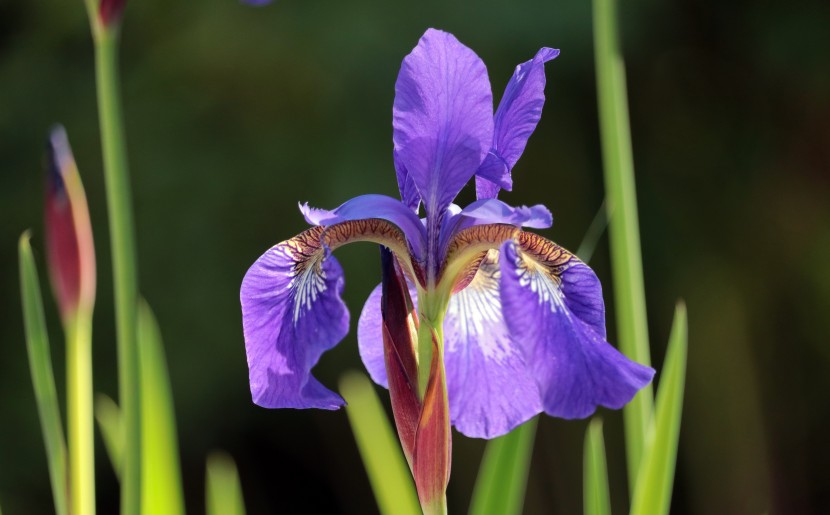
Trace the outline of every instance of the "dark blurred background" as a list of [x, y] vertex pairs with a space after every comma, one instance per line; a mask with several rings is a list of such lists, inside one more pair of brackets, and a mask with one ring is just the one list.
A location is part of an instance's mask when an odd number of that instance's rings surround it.
[[[514, 174], [515, 191], [501, 197], [512, 204], [545, 203], [557, 221], [545, 235], [575, 250], [603, 198], [589, 1], [394, 2], [378, 0], [343, 2], [284, 0], [258, 10], [227, 0], [184, 2], [129, 0], [123, 34], [123, 89], [138, 234], [141, 290], [160, 318], [174, 390], [188, 510], [203, 512], [204, 457], [212, 449], [225, 449], [237, 459], [249, 513], [372, 513], [377, 511], [344, 412], [262, 410], [250, 402], [238, 298], [239, 283], [248, 266], [269, 247], [306, 227], [296, 207], [298, 200], [329, 208], [363, 192], [397, 195], [391, 156], [391, 110], [398, 65], [428, 26], [448, 29], [485, 59], [497, 99], [515, 67], [544, 45], [563, 49], [560, 57], [547, 65], [547, 102], [541, 122]], [[830, 503], [830, 341], [830, 4], [824, 1], [647, 1], [621, 4], [651, 338], [655, 365], [660, 369], [676, 298], [686, 298], [690, 317], [689, 368], [673, 514], [818, 513]], [[19, 302], [16, 244], [21, 231], [32, 227], [46, 299], [58, 385], [64, 382], [62, 336], [46, 281], [42, 235], [42, 160], [44, 140], [51, 123], [65, 123], [87, 189], [100, 264], [95, 328], [95, 389], [117, 397], [110, 266], [90, 35], [81, 0], [0, 1], [0, 445], [0, 503], [7, 514], [49, 513], [52, 509], [46, 463], [28, 369]], [[539, 426], [525, 513], [577, 513], [581, 511], [581, 457], [585, 423], [543, 418]], [[337, 251], [347, 275], [346, 297], [354, 327], [365, 297], [379, 280], [378, 250], [368, 243]], [[457, 435], [449, 500], [451, 513], [465, 512], [484, 443]], [[604, 412], [615, 513], [625, 512], [627, 501], [620, 413]], [[325, 355], [315, 373], [332, 389], [345, 369], [361, 369], [354, 330], [338, 348]], [[116, 513], [117, 484], [98, 437], [99, 512]], [[592, 263], [605, 286], [611, 335], [614, 325], [607, 242], [603, 240]]]

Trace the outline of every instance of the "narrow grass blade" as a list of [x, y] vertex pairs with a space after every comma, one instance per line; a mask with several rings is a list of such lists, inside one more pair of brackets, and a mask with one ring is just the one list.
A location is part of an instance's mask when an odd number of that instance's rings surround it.
[[[593, 24], [599, 117], [604, 169], [607, 208], [609, 215], [609, 232], [619, 347], [624, 354], [641, 364], [650, 365], [650, 359], [636, 195], [623, 58], [620, 48], [616, 22], [615, 0], [593, 0]], [[631, 491], [637, 475], [646, 431], [653, 408], [653, 389], [648, 385], [625, 407], [624, 416], [629, 482]]]
[[38, 276], [29, 240], [29, 233], [25, 232], [19, 240], [19, 259], [22, 302], [30, 369], [44, 441], [56, 513], [60, 515], [66, 515], [68, 502], [67, 459], [66, 441], [64, 436], [55, 383]]
[[685, 381], [687, 350], [687, 317], [685, 304], [680, 302], [677, 306], [665, 361], [662, 371], [656, 402], [655, 416], [649, 432], [633, 497], [631, 515], [653, 515], [668, 514], [671, 500], [681, 419]]
[[601, 419], [595, 417], [589, 424], [586, 432], [583, 467], [583, 482], [584, 515], [611, 515], [606, 458]]
[[581, 242], [576, 254], [580, 259], [586, 263], [590, 261], [599, 242], [607, 226], [609, 215], [606, 210], [606, 201], [603, 201], [598, 209]]
[[104, 443], [105, 448], [110, 459], [113, 469], [120, 481], [123, 454], [123, 429], [121, 425], [121, 415], [120, 410], [116, 403], [109, 396], [102, 394], [98, 394], [95, 403], [95, 415]]
[[184, 505], [173, 399], [161, 337], [157, 322], [148, 304], [142, 300], [139, 304], [138, 321], [138, 336], [140, 364], [142, 415], [142, 512], [147, 515], [179, 515], [184, 513]]
[[348, 372], [340, 379], [340, 390], [348, 405], [346, 411], [381, 514], [386, 515], [420, 515], [421, 511], [413, 480], [394, 432], [370, 381], [364, 375], [357, 372]]
[[236, 466], [232, 458], [224, 452], [214, 452], [208, 455], [206, 477], [206, 515], [245, 515], [244, 502]]
[[490, 441], [487, 445], [473, 493], [469, 514], [476, 515], [498, 514], [503, 515], [517, 515], [521, 513], [523, 504], [536, 429], [538, 419], [534, 417], [508, 434]]

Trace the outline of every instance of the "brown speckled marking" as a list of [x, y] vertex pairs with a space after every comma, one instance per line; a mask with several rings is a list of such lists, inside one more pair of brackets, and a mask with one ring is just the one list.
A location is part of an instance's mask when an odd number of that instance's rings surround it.
[[444, 264], [452, 260], [458, 254], [467, 250], [471, 247], [481, 247], [481, 251], [485, 251], [491, 248], [498, 248], [505, 241], [509, 239], [514, 238], [522, 231], [513, 225], [499, 224], [488, 224], [486, 225], [480, 225], [468, 228], [461, 231], [453, 237], [448, 246]]
[[[401, 230], [392, 223], [379, 219], [366, 219], [345, 222], [328, 226], [319, 226], [313, 227], [288, 240], [279, 244], [289, 252], [295, 261], [295, 272], [300, 273], [312, 265], [318, 270], [322, 261], [324, 245], [332, 251], [348, 243], [359, 241], [370, 241], [382, 244], [395, 250], [404, 250], [408, 248], [405, 238]], [[405, 256], [399, 256], [402, 260]]]
[[536, 234], [527, 232], [521, 232], [516, 239], [519, 247], [523, 254], [532, 259], [539, 265], [543, 266], [549, 270], [551, 274], [558, 277], [573, 264], [580, 262], [576, 256], [561, 246]]

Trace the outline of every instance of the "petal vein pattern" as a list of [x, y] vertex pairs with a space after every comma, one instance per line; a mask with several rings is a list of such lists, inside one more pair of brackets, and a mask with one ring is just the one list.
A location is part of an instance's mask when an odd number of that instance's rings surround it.
[[399, 167], [412, 179], [424, 204], [428, 217], [438, 217], [474, 174], [490, 147], [493, 136], [492, 96], [486, 67], [478, 56], [449, 33], [431, 29], [423, 35], [416, 47], [404, 60], [396, 82], [393, 112], [393, 141]]
[[620, 408], [651, 380], [654, 370], [629, 360], [605, 340], [604, 308], [600, 283], [591, 269], [562, 247], [531, 233], [522, 233], [516, 240], [504, 242], [501, 251], [501, 295], [507, 324], [514, 340], [521, 343], [532, 374], [539, 387], [545, 413], [568, 419], [589, 417], [599, 405], [615, 409]]
[[505, 434], [541, 411], [541, 401], [538, 388], [526, 364], [523, 349], [512, 338], [506, 324], [499, 289], [500, 275], [497, 250], [491, 250], [484, 257], [475, 276], [469, 285], [451, 298], [444, 326], [445, 333], [447, 378], [452, 422], [459, 431], [470, 437], [492, 438]]
[[240, 296], [252, 396], [255, 403], [264, 407], [313, 408], [336, 409], [345, 404], [340, 396], [326, 388], [310, 374], [323, 353], [338, 344], [348, 332], [349, 313], [341, 298], [344, 285], [343, 270], [330, 251], [352, 241], [371, 241], [398, 249], [405, 248], [404, 236], [396, 226], [383, 220], [371, 219], [345, 222], [326, 227], [317, 226], [271, 248], [252, 265], [243, 279]]

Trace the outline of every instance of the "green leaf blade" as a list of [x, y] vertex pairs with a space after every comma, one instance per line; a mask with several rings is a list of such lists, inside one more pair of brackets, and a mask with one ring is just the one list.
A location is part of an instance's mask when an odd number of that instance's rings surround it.
[[506, 515], [520, 515], [523, 506], [531, 457], [538, 419], [536, 416], [507, 434], [492, 440], [487, 445], [474, 489], [469, 515], [484, 515], [496, 513]]
[[155, 316], [146, 302], [140, 301], [138, 309], [138, 341], [139, 345], [141, 397], [142, 477], [142, 512], [147, 515], [184, 515], [184, 505], [173, 399], [160, 331]]
[[54, 377], [39, 281], [29, 239], [29, 235], [26, 231], [19, 240], [19, 257], [22, 303], [30, 368], [46, 451], [51, 485], [57, 515], [66, 515], [68, 502], [67, 453]]
[[682, 411], [686, 369], [688, 332], [687, 327], [687, 316], [685, 304], [679, 302], [676, 308], [674, 320], [657, 396], [655, 415], [646, 444], [632, 502], [631, 515], [653, 515], [668, 514], [670, 508]]
[[237, 468], [233, 459], [226, 453], [217, 451], [210, 454], [207, 459], [206, 482], [206, 515], [245, 515], [245, 507]]
[[602, 420], [598, 418], [593, 418], [586, 431], [583, 466], [583, 482], [584, 515], [610, 515], [611, 511], [606, 458], [602, 427]]
[[[615, 0], [593, 0], [593, 26], [598, 103], [607, 209], [609, 216], [609, 237], [614, 288], [619, 348], [625, 355], [641, 364], [650, 365], [650, 355], [635, 184], [624, 64], [620, 47], [616, 21]], [[644, 441], [653, 410], [653, 393], [650, 385], [639, 392], [624, 410], [624, 417], [629, 483], [632, 491], [638, 472]]]
[[370, 381], [362, 374], [355, 372], [348, 372], [340, 379], [340, 390], [348, 405], [346, 411], [380, 511], [384, 515], [420, 515], [421, 511], [413, 480], [403, 456], [403, 452], [387, 417]]

